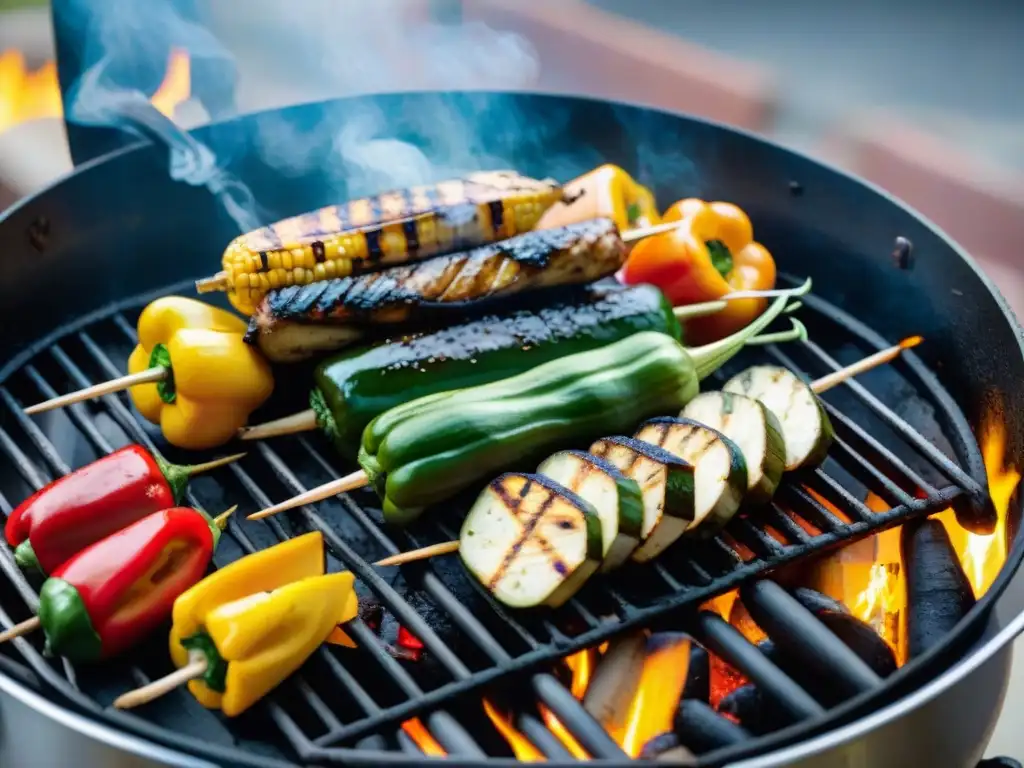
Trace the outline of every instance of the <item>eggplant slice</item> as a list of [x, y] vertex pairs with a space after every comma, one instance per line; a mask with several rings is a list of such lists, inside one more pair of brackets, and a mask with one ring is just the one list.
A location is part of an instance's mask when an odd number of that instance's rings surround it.
[[739, 446], [720, 432], [696, 421], [679, 417], [660, 417], [645, 422], [635, 434], [635, 438], [658, 446], [675, 455], [693, 466], [695, 479], [695, 515], [693, 523], [687, 531], [687, 535], [710, 536], [718, 532], [737, 512], [747, 491], [748, 482], [746, 464]]
[[746, 464], [748, 484], [746, 502], [753, 504], [762, 504], [770, 500], [778, 486], [783, 472], [785, 459], [785, 448], [778, 420], [766, 406], [757, 400], [729, 392], [707, 392], [699, 395], [687, 404], [680, 415], [716, 430], [732, 440], [740, 449]]
[[459, 553], [467, 569], [498, 601], [513, 608], [558, 607], [571, 597], [596, 570], [601, 561], [603, 543], [600, 519], [592, 506], [572, 492], [546, 477], [531, 474], [507, 473], [492, 481], [474, 503], [461, 529]]
[[641, 545], [632, 553], [632, 560], [639, 562], [646, 562], [656, 557], [679, 538], [694, 520], [694, 471], [692, 466], [681, 459], [654, 445], [627, 437], [608, 437], [597, 441], [590, 448], [591, 453], [606, 460], [638, 483], [643, 495], [644, 513]]
[[833, 428], [820, 400], [808, 384], [786, 368], [764, 365], [749, 368], [731, 379], [724, 385], [724, 391], [737, 393], [760, 401], [776, 416], [780, 424], [785, 446], [785, 470], [790, 471], [803, 467], [813, 467], [824, 461], [833, 441]]

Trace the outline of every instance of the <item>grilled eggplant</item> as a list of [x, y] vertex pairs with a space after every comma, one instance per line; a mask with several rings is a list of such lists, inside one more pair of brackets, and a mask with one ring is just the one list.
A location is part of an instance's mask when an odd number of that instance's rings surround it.
[[558, 607], [571, 597], [596, 570], [603, 554], [601, 521], [591, 505], [572, 492], [546, 477], [530, 474], [506, 473], [490, 483], [473, 505], [461, 528], [459, 554], [470, 573], [501, 603], [514, 608]]
[[595, 442], [589, 449], [592, 454], [606, 460], [639, 484], [642, 493], [644, 509], [641, 545], [632, 553], [632, 559], [638, 562], [646, 562], [656, 557], [684, 533], [695, 518], [694, 497], [694, 471], [691, 465], [663, 449], [645, 442], [626, 437], [608, 437]]
[[588, 283], [614, 273], [623, 263], [627, 249], [611, 219], [597, 219], [561, 228], [532, 232], [494, 244], [380, 272], [325, 281], [304, 286], [293, 286], [269, 293], [252, 317], [246, 340], [258, 343], [262, 351], [273, 361], [291, 354], [296, 347], [309, 351], [337, 347], [340, 340], [350, 334], [353, 341], [369, 326], [391, 326], [453, 310], [463, 313], [467, 308], [524, 291], [556, 286]]
[[778, 418], [785, 446], [786, 471], [819, 464], [825, 459], [833, 440], [833, 430], [829, 419], [817, 396], [808, 384], [787, 369], [776, 366], [756, 366], [746, 370], [729, 380], [724, 387], [724, 391], [738, 393], [760, 401]]
[[662, 417], [646, 421], [637, 432], [634, 438], [659, 446], [694, 466], [695, 498], [695, 515], [693, 523], [687, 530], [687, 535], [711, 536], [719, 530], [737, 513], [747, 489], [747, 475], [746, 464], [740, 449], [734, 442], [720, 432], [690, 419]]

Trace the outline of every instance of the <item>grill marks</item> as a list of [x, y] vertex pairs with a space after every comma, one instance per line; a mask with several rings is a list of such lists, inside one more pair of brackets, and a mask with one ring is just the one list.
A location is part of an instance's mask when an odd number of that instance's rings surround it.
[[[265, 299], [260, 313], [266, 324], [278, 319], [303, 322], [398, 322], [410, 319], [417, 310], [431, 306], [472, 302], [555, 285], [588, 283], [614, 273], [624, 261], [625, 248], [611, 220], [594, 220], [559, 229], [533, 232], [494, 244], [380, 272], [330, 280], [272, 291]], [[379, 241], [372, 246], [380, 257]]]

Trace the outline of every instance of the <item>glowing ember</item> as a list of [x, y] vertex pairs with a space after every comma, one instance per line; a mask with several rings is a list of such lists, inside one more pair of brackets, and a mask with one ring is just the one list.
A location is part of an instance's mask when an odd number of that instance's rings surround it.
[[544, 762], [545, 758], [539, 750], [517, 730], [511, 725], [511, 718], [500, 714], [489, 700], [484, 699], [482, 703], [485, 712], [496, 728], [509, 744], [513, 751], [515, 758], [521, 762]]
[[401, 727], [404, 732], [409, 736], [425, 755], [442, 757], [448, 755], [443, 748], [432, 736], [418, 718], [414, 718], [403, 723]]
[[629, 756], [638, 757], [649, 740], [662, 733], [672, 730], [674, 716], [687, 681], [690, 651], [690, 641], [686, 636], [674, 633], [654, 634], [648, 641], [647, 652], [639, 680], [625, 720], [625, 725], [620, 729], [605, 725], [610, 734]]
[[[47, 118], [60, 118], [63, 113], [60, 89], [55, 62], [49, 61], [34, 71], [29, 71], [22, 53], [17, 50], [8, 50], [0, 53], [0, 132], [24, 121]], [[154, 106], [165, 115], [173, 117], [175, 108], [191, 96], [191, 77], [189, 56], [186, 50], [173, 49], [169, 56], [167, 71], [163, 81], [150, 100]]]
[[918, 335], [909, 337], [900, 341], [897, 345], [902, 349], [907, 350], [916, 347], [924, 341], [923, 337]]

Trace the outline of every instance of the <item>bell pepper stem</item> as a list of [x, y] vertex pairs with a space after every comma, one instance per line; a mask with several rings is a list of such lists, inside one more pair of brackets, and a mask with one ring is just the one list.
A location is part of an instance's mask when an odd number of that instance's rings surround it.
[[14, 558], [16, 563], [22, 570], [29, 571], [35, 571], [45, 576], [45, 574], [40, 564], [29, 539], [26, 539], [17, 546], [14, 553]]
[[137, 385], [162, 382], [166, 380], [170, 373], [170, 369], [157, 367], [130, 374], [67, 394], [56, 397], [24, 409], [25, 415], [32, 415], [63, 407], [127, 389]]
[[781, 314], [790, 298], [804, 295], [809, 292], [813, 283], [809, 277], [802, 286], [781, 293], [759, 317], [739, 331], [718, 341], [688, 350], [696, 369], [699, 379], [704, 379], [723, 365], [738, 353], [749, 340], [756, 336]]
[[154, 451], [153, 457], [167, 482], [177, 503], [181, 502], [188, 484], [189, 479], [194, 475], [209, 471], [232, 463], [244, 457], [246, 453], [240, 453], [218, 458], [208, 462], [192, 465], [179, 465], [171, 463]]
[[755, 346], [780, 343], [784, 343], [794, 341], [804, 341], [808, 340], [808, 334], [806, 328], [802, 322], [795, 318], [790, 318], [793, 327], [789, 330], [770, 334], [763, 334], [750, 339], [746, 342], [746, 346]]
[[370, 480], [363, 470], [358, 470], [340, 479], [326, 483], [296, 496], [286, 501], [250, 515], [246, 519], [251, 520], [259, 520], [293, 508], [311, 504], [351, 490], [355, 490], [366, 486]]
[[41, 622], [38, 616], [34, 616], [17, 624], [0, 634], [0, 644], [1, 644], [25, 635], [40, 628]]
[[311, 408], [279, 419], [258, 425], [242, 427], [238, 432], [238, 438], [242, 440], [257, 440], [315, 430], [318, 425], [318, 413]]
[[200, 653], [192, 653], [189, 664], [164, 677], [122, 695], [113, 702], [113, 706], [118, 709], [129, 709], [140, 706], [161, 697], [194, 679], [202, 677], [207, 671], [208, 663], [205, 657]]

